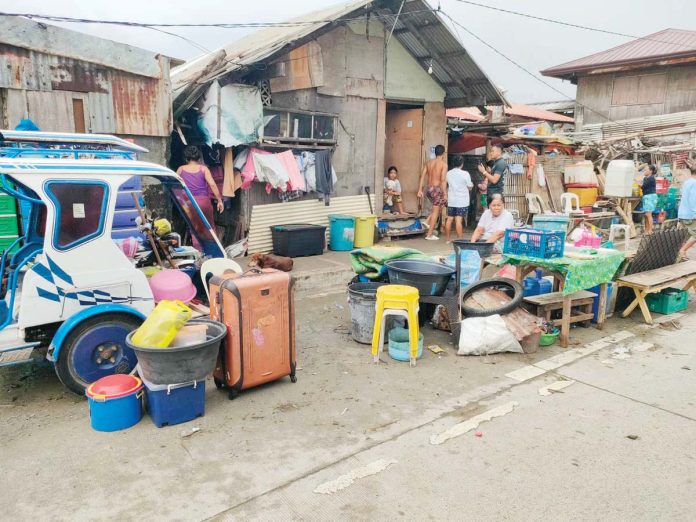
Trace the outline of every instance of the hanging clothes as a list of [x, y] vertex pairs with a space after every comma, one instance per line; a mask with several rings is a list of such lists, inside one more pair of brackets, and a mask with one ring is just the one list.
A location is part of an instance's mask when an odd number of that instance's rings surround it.
[[332, 150], [321, 150], [315, 153], [315, 163], [316, 189], [320, 199], [322, 199], [327, 207], [330, 203], [330, 195], [333, 190], [334, 181], [331, 161], [332, 157]]
[[[269, 155], [271, 153], [255, 148], [251, 148], [247, 156], [247, 159], [244, 165], [241, 169], [242, 177], [242, 189], [248, 189], [254, 181], [258, 179], [256, 167], [254, 161], [254, 155]], [[266, 181], [260, 179], [258, 181]]]
[[240, 173], [235, 173], [234, 170], [233, 152], [232, 148], [226, 148], [223, 166], [224, 175], [223, 180], [223, 184], [221, 194], [225, 197], [230, 198], [235, 197], [235, 193], [242, 186], [242, 178]]
[[303, 151], [300, 156], [300, 160], [302, 165], [301, 169], [304, 175], [307, 193], [316, 191], [316, 183], [315, 160], [315, 155], [313, 152]]
[[[256, 173], [257, 180], [263, 182], [267, 182], [271, 188], [284, 192], [286, 191], [289, 180], [289, 176], [283, 164], [277, 154], [259, 154], [252, 150], [252, 155]], [[267, 187], [267, 192], [269, 191]]]
[[294, 156], [293, 156], [292, 151], [288, 150], [278, 154], [276, 154], [287, 173], [289, 178], [289, 182], [288, 191], [306, 191], [306, 184], [304, 178], [301, 174]]

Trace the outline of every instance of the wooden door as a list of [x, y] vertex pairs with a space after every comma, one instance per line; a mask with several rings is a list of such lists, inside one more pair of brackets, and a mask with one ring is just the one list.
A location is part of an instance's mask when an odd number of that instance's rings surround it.
[[423, 120], [424, 112], [422, 108], [410, 109], [387, 110], [386, 117], [385, 166], [385, 174], [389, 166], [394, 165], [398, 168], [405, 211], [410, 212], [416, 212], [418, 208], [418, 200], [417, 195], [419, 178], [423, 164]]

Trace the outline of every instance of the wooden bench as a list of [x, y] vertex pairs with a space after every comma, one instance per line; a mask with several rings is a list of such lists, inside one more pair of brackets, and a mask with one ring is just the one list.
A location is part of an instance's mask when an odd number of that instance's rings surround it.
[[696, 289], [696, 261], [689, 261], [670, 266], [621, 277], [616, 282], [616, 288], [625, 287], [630, 288], [634, 291], [635, 299], [622, 313], [622, 317], [627, 317], [634, 311], [636, 307], [640, 307], [646, 324], [652, 324], [653, 320], [645, 298], [649, 294], [659, 292], [664, 289], [672, 287], [680, 287], [687, 291], [691, 288]]
[[[593, 319], [592, 305], [597, 294], [585, 290], [564, 296], [562, 292], [555, 292], [534, 296], [524, 298], [524, 302], [536, 307], [536, 315], [544, 318], [555, 325], [561, 327], [560, 343], [563, 348], [567, 347], [570, 327], [572, 323], [585, 322]], [[551, 317], [552, 312], [562, 309], [562, 314], [560, 319], [552, 320]], [[580, 308], [579, 313], [573, 313], [573, 308]]]

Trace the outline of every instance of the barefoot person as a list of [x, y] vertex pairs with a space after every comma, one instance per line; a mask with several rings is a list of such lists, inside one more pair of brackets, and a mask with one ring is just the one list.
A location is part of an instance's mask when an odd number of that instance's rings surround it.
[[689, 233], [689, 237], [678, 253], [681, 260], [686, 260], [688, 250], [696, 244], [696, 160], [687, 160], [687, 165], [691, 172], [691, 177], [684, 182], [681, 192], [681, 200], [678, 211], [678, 217], [680, 224], [686, 228]]
[[447, 190], [447, 217], [445, 227], [445, 231], [447, 243], [450, 243], [451, 229], [454, 221], [457, 237], [459, 239], [463, 239], [463, 222], [468, 210], [470, 202], [469, 192], [473, 185], [470, 175], [467, 171], [463, 170], [464, 160], [462, 156], [457, 156], [454, 161], [454, 167], [446, 174]]
[[432, 209], [430, 214], [427, 219], [428, 230], [425, 239], [430, 240], [438, 240], [437, 236], [433, 234], [439, 218], [442, 207], [446, 206], [446, 179], [447, 165], [444, 158], [445, 148], [442, 144], [435, 147], [435, 158], [427, 162], [423, 168], [419, 183], [418, 198], [423, 198], [423, 183], [427, 174], [428, 178], [428, 187], [426, 194], [432, 205]]

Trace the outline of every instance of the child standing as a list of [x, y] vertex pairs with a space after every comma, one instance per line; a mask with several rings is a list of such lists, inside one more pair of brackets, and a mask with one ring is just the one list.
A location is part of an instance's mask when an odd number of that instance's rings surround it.
[[642, 189], [643, 193], [642, 200], [642, 208], [644, 212], [645, 226], [645, 233], [650, 235], [653, 231], [653, 212], [655, 212], [657, 206], [658, 198], [656, 191], [656, 169], [655, 165], [649, 165], [645, 171], [643, 180], [642, 181]]
[[401, 186], [398, 177], [398, 169], [394, 166], [390, 166], [387, 173], [387, 177], [384, 178], [384, 205], [393, 211], [395, 205], [399, 214], [404, 214], [404, 211]]
[[447, 243], [451, 243], [450, 239], [452, 224], [454, 222], [458, 239], [463, 239], [463, 221], [467, 213], [470, 202], [469, 190], [474, 187], [469, 173], [462, 169], [464, 161], [462, 156], [457, 156], [454, 161], [454, 167], [446, 174], [447, 190], [447, 217], [445, 225], [445, 232]]

